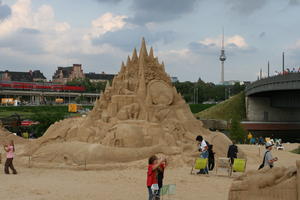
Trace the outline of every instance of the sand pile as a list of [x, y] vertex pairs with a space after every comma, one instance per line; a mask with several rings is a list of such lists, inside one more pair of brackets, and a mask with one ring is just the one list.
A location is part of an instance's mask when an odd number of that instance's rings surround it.
[[23, 138], [14, 135], [4, 128], [0, 126], [0, 145], [3, 146], [3, 145], [9, 143], [12, 139], [15, 143], [16, 144], [24, 144], [28, 142], [28, 141]]
[[257, 200], [261, 199], [266, 200], [276, 200], [282, 199], [297, 200], [297, 187], [300, 183], [297, 179], [299, 179], [296, 167], [291, 167], [287, 168], [283, 167], [276, 167], [272, 169], [264, 169], [260, 170], [250, 171], [236, 179], [233, 183], [230, 190], [229, 196], [229, 200], [240, 200], [242, 199]]
[[144, 159], [153, 154], [161, 153], [170, 156], [185, 157], [191, 157], [196, 149], [195, 137], [200, 134], [204, 136], [206, 140], [213, 144], [216, 152], [220, 156], [225, 154], [230, 143], [229, 139], [221, 133], [211, 132], [204, 128], [201, 122], [195, 119], [188, 106], [181, 96], [172, 85], [170, 77], [165, 71], [164, 63], [160, 63], [154, 55], [152, 47], [148, 55], [145, 42], [143, 39], [140, 52], [138, 57], [136, 49], [134, 49], [131, 59], [128, 55], [126, 66], [123, 62], [120, 72], [115, 76], [111, 86], [108, 82], [105, 90], [96, 102], [93, 110], [84, 118], [67, 119], [56, 123], [49, 128], [44, 136], [30, 144], [25, 155], [32, 155], [34, 162], [56, 162], [61, 163], [64, 161], [69, 164], [76, 164], [78, 160], [84, 160], [88, 163], [99, 164], [110, 162], [127, 162]]

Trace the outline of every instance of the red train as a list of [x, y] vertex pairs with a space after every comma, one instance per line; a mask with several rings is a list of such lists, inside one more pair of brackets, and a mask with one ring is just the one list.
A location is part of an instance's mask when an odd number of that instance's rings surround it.
[[85, 88], [80, 86], [71, 86], [56, 84], [51, 83], [35, 82], [16, 82], [4, 81], [0, 81], [0, 91], [1, 89], [18, 90], [27, 90], [44, 91], [48, 91], [65, 92], [63, 91], [70, 92], [84, 92], [85, 90]]

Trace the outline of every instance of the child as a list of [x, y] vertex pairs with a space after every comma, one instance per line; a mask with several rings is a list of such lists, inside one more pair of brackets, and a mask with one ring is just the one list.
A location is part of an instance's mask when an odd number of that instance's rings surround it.
[[157, 171], [157, 178], [159, 190], [159, 193], [163, 185], [164, 171], [167, 165], [167, 162], [165, 158], [164, 158], [162, 162], [158, 168]]
[[4, 167], [5, 174], [9, 174], [9, 169], [10, 167], [13, 172], [13, 174], [17, 174], [17, 172], [13, 165], [13, 161], [15, 149], [13, 140], [12, 140], [9, 145], [5, 145], [4, 148], [4, 149], [7, 153], [7, 158], [5, 164], [5, 169]]
[[157, 156], [154, 155], [150, 157], [148, 161], [148, 165], [147, 180], [147, 185], [149, 196], [148, 200], [153, 200], [155, 194], [153, 192], [151, 187], [156, 185], [158, 188], [157, 173], [157, 168], [162, 164], [163, 160], [158, 160]]

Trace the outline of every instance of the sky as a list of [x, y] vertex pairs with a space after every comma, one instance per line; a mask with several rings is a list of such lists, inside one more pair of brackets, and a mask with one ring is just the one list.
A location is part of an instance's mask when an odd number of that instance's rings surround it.
[[109, 73], [118, 73], [122, 61], [126, 61], [127, 56], [131, 54], [134, 47], [139, 48], [143, 36], [146, 40], [148, 48], [153, 47], [155, 56], [165, 63], [166, 71], [172, 76], [178, 77], [180, 81], [196, 81], [200, 78], [205, 81], [216, 83], [220, 82], [221, 65], [219, 59], [223, 26], [225, 34], [225, 51], [227, 58], [225, 62], [225, 80], [256, 80], [261, 67], [265, 75], [267, 68], [267, 62], [270, 61], [271, 74], [281, 69], [282, 52], [285, 51], [285, 60], [286, 66], [293, 67], [300, 66], [300, 0], [138, 0], [0, 0], [0, 70], [20, 71], [41, 70], [50, 79], [58, 66], [70, 66], [74, 63], [82, 64], [84, 72]]

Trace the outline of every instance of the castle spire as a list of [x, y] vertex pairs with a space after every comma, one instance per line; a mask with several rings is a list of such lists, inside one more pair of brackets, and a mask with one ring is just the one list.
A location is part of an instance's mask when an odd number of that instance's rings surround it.
[[155, 59], [154, 58], [153, 48], [151, 47], [150, 49], [149, 56], [151, 59]]
[[110, 83], [111, 82], [107, 81], [105, 89], [106, 90], [110, 87]]
[[122, 60], [121, 68], [120, 72], [123, 73], [125, 70], [125, 65], [123, 61]]
[[144, 56], [145, 59], [148, 55], [147, 51], [146, 44], [144, 37], [142, 38], [142, 42], [140, 50], [139, 57]]
[[132, 61], [134, 61], [138, 59], [137, 52], [136, 48], [134, 48], [132, 55]]
[[165, 65], [163, 60], [162, 62], [161, 67], [164, 72], [165, 70]]
[[139, 74], [138, 72], [139, 78], [139, 82], [137, 94], [143, 99], [147, 98], [146, 97], [146, 87], [144, 66], [144, 57], [143, 55], [145, 54], [141, 54], [139, 58]]
[[128, 55], [126, 64], [127, 68], [130, 64], [130, 57]]

